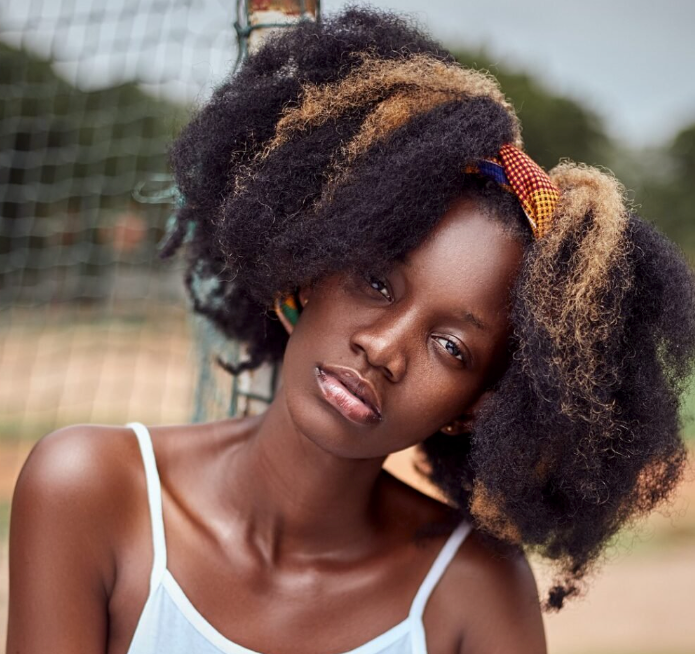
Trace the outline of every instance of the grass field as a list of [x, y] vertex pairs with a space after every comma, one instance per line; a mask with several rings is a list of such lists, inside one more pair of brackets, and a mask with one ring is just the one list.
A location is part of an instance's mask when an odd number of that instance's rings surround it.
[[[0, 332], [0, 473], [0, 654], [4, 651], [7, 591], [7, 528], [13, 483], [33, 442], [58, 426], [79, 422], [122, 424], [132, 419], [150, 423], [184, 422], [190, 420], [195, 384], [195, 357], [185, 316], [180, 312], [165, 316], [160, 312], [136, 320], [35, 323]], [[545, 617], [551, 654], [693, 654], [695, 644], [695, 507], [695, 389], [688, 396], [684, 412], [684, 433], [691, 444], [691, 471], [670, 507], [670, 516], [655, 514], [637, 531], [625, 532], [608, 552], [606, 563], [592, 583], [587, 597], [571, 603], [562, 613]], [[386, 466], [412, 484], [422, 484], [411, 471], [411, 451], [392, 456]], [[542, 589], [549, 573], [540, 562], [532, 562]]]

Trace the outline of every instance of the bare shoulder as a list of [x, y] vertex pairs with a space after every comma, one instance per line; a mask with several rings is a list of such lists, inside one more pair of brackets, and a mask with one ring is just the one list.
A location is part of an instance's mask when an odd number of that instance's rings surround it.
[[21, 471], [16, 488], [20, 491], [27, 487], [37, 490], [43, 489], [44, 494], [48, 495], [57, 492], [81, 497], [84, 491], [97, 491], [101, 488], [109, 485], [109, 481], [117, 481], [118, 474], [125, 468], [118, 463], [127, 463], [133, 454], [125, 435], [133, 432], [129, 428], [98, 425], [72, 425], [52, 432], [40, 439], [32, 449]]
[[[432, 642], [433, 646], [449, 647], [448, 643], [457, 641], [461, 644], [457, 654], [492, 654], [512, 652], [519, 654], [545, 654], [547, 650], [537, 587], [532, 570], [525, 555], [519, 550], [495, 545], [473, 529], [459, 548], [428, 602], [425, 621], [442, 638]], [[403, 521], [410, 522], [411, 526], [426, 525], [433, 527], [432, 533], [441, 544], [452, 527], [452, 521], [459, 522], [460, 514], [447, 504], [416, 489], [395, 478], [388, 480], [391, 497], [388, 508]], [[437, 525], [443, 529], [437, 536]]]
[[547, 650], [537, 586], [532, 569], [524, 553], [518, 549], [495, 547], [477, 532], [472, 531], [454, 558], [442, 586], [442, 598], [448, 606], [453, 607], [451, 618], [462, 625], [462, 642], [460, 654], [490, 654], [513, 651], [519, 654], [545, 654]]
[[118, 497], [121, 505], [127, 500], [128, 492], [132, 485], [126, 481], [133, 478], [133, 464], [136, 458], [138, 445], [130, 428], [99, 425], [72, 425], [50, 433], [38, 441], [31, 451], [21, 471], [16, 485], [14, 502], [22, 502], [23, 498], [29, 500], [34, 507], [45, 504], [54, 505], [63, 513], [92, 511], [97, 515]]
[[[133, 481], [137, 478], [134, 468], [138, 447], [134, 437], [128, 439], [129, 428], [97, 425], [73, 425], [53, 432], [39, 440], [30, 453], [20, 473], [13, 496], [12, 523], [16, 528], [19, 522], [47, 529], [61, 529], [63, 535], [79, 536], [88, 530], [93, 554], [102, 553], [99, 567], [108, 568], [112, 540], [107, 532], [108, 526], [126, 522], [129, 500], [135, 493]], [[97, 547], [101, 542], [104, 548]]]
[[[126, 438], [126, 428], [88, 425], [76, 425], [58, 430], [44, 437], [34, 446], [21, 471], [13, 495], [10, 528], [10, 605], [8, 625], [8, 649], [15, 651], [99, 651], [108, 631], [108, 601], [116, 576], [116, 554], [119, 537], [132, 528], [132, 480], [136, 478], [132, 465], [137, 447], [135, 440]], [[41, 627], [37, 628], [36, 615], [42, 615]]]
[[[23, 467], [17, 482], [16, 493], [30, 494], [37, 499], [42, 495], [47, 500], [59, 496], [65, 499], [78, 500], [78, 505], [97, 504], [103, 499], [114, 498], [113, 491], [118, 490], [118, 504], [122, 505], [129, 495], [140, 494], [141, 490], [139, 480], [144, 481], [142, 458], [134, 431], [128, 426], [81, 424], [61, 428], [41, 438], [32, 449]], [[165, 425], [148, 428], [155, 452], [158, 468], [164, 468], [181, 460], [190, 461], [190, 456], [197, 451], [217, 444], [235, 430], [221, 427], [231, 420], [197, 425]]]
[[[11, 651], [101, 651], [109, 634], [132, 633], [138, 616], [138, 606], [145, 602], [147, 573], [151, 565], [151, 529], [145, 471], [136, 435], [129, 426], [73, 425], [48, 434], [35, 445], [22, 468], [13, 496], [10, 527], [10, 606], [8, 626], [8, 641]], [[159, 473], [169, 477], [186, 469], [198, 474], [211, 459], [210, 455], [232, 442], [237, 425], [213, 424], [204, 425], [163, 426], [150, 428]], [[41, 629], [36, 627], [36, 615], [43, 615]]]
[[[135, 503], [140, 504], [144, 494], [145, 480], [141, 453], [134, 431], [128, 426], [82, 424], [64, 427], [41, 438], [32, 449], [20, 473], [15, 490], [15, 501], [20, 504], [26, 499], [34, 507], [43, 504], [55, 505], [61, 512], [90, 513], [111, 521]], [[195, 453], [214, 447], [235, 430], [221, 427], [226, 421], [196, 425], [168, 425], [149, 428], [158, 467], [161, 473], [180, 462], [195, 463]]]

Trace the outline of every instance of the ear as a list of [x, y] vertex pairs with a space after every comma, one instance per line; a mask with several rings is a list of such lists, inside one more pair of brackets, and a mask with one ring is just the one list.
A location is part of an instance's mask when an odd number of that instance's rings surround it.
[[310, 295], [312, 290], [310, 285], [304, 285], [306, 286], [300, 287], [297, 294], [302, 308], [308, 303]]
[[465, 433], [471, 433], [474, 429], [477, 416], [481, 408], [485, 403], [496, 391], [489, 389], [480, 394], [466, 412], [466, 413], [451, 421], [441, 428], [442, 432], [447, 435], [459, 435]]

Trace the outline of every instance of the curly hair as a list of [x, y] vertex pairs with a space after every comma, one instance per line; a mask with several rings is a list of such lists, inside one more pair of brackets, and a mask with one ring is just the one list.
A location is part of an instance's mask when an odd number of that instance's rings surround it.
[[546, 600], [545, 608], [558, 608], [581, 588], [581, 581], [617, 529], [666, 500], [682, 474], [687, 452], [679, 436], [679, 402], [695, 356], [695, 280], [679, 249], [625, 206], [622, 187], [609, 173], [565, 161], [549, 173], [562, 194], [549, 235], [535, 241], [516, 197], [495, 184], [464, 171], [480, 160], [494, 157], [504, 143], [521, 144], [521, 125], [493, 77], [458, 66], [451, 54], [401, 16], [352, 7], [319, 24], [306, 23], [269, 38], [195, 115], [171, 147], [171, 164], [184, 201], [161, 255], [170, 257], [185, 241], [188, 264], [186, 282], [194, 310], [208, 317], [226, 336], [245, 342], [250, 359], [230, 369], [234, 374], [282, 359], [288, 336], [270, 310], [276, 297], [337, 271], [371, 270], [380, 273], [423, 241], [454, 200], [473, 196], [493, 219], [502, 221], [524, 245], [524, 257], [512, 300], [511, 360], [469, 434], [455, 440], [436, 432], [421, 443], [430, 479], [479, 529], [499, 540], [538, 551], [556, 562], [559, 574]]

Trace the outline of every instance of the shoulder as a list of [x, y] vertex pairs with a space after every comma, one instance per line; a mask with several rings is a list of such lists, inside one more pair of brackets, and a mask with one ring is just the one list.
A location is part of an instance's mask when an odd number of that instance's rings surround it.
[[[144, 488], [142, 465], [137, 466], [138, 446], [133, 432], [127, 428], [89, 425], [75, 425], [58, 430], [42, 438], [32, 449], [20, 473], [13, 495], [9, 537], [10, 608], [8, 624], [8, 640], [14, 651], [98, 651], [105, 641], [108, 630], [108, 606], [117, 577], [118, 556], [124, 542], [146, 527], [142, 500], [138, 500], [138, 487]], [[36, 615], [43, 616], [39, 629], [36, 623]]]
[[494, 545], [478, 532], [472, 531], [455, 556], [442, 588], [444, 601], [451, 609], [450, 619], [457, 621], [461, 625], [462, 639], [461, 654], [472, 652], [479, 654], [514, 651], [520, 654], [546, 654], [546, 647], [543, 623], [537, 586], [533, 572], [525, 555], [520, 549]]
[[[512, 651], [518, 654], [547, 654], [546, 644], [538, 590], [532, 568], [521, 549], [504, 546], [472, 529], [467, 534], [436, 587], [426, 606], [427, 626], [435, 625], [443, 647], [448, 648], [450, 642], [461, 642], [458, 654], [500, 654]], [[400, 508], [393, 514], [403, 516], [408, 514], [412, 524], [429, 525], [452, 525], [452, 517], [460, 515], [448, 505], [397, 480], [392, 481], [398, 501], [391, 503], [391, 508]], [[438, 540], [443, 541], [444, 537], [440, 533]]]
[[[106, 498], [114, 498], [113, 491], [118, 490], [120, 505], [129, 495], [140, 492], [138, 480], [144, 482], [142, 455], [134, 430], [127, 426], [79, 424], [65, 427], [50, 433], [39, 440], [31, 450], [18, 478], [15, 494], [24, 495], [29, 494], [33, 497], [79, 499], [79, 504], [84, 507]], [[213, 441], [218, 431], [216, 422], [199, 425], [170, 425], [147, 428], [153, 444], [158, 469], [188, 459], [197, 450], [203, 449]]]
[[[66, 571], [79, 564], [81, 575], [89, 575], [91, 583], [108, 597], [113, 592], [123, 565], [133, 559], [134, 543], [139, 551], [148, 552], [151, 530], [146, 477], [138, 440], [131, 427], [81, 424], [64, 427], [43, 437], [34, 445], [21, 470], [13, 494], [10, 525], [11, 567], [31, 566], [37, 559]], [[158, 427], [151, 430], [156, 451], [166, 462], [169, 446], [168, 427]]]
[[116, 487], [127, 470], [128, 448], [124, 436], [125, 428], [85, 425], [74, 425], [60, 429], [45, 436], [35, 444], [23, 466], [16, 485], [13, 503], [22, 505], [28, 501], [34, 509], [48, 504], [68, 513], [92, 509]]
[[[108, 600], [116, 578], [116, 537], [120, 531], [130, 529], [129, 482], [132, 468], [123, 428], [77, 425], [58, 430], [42, 438], [32, 449], [21, 471], [13, 493], [9, 537], [10, 608], [8, 626], [8, 641], [15, 650], [40, 651], [73, 651], [70, 644], [82, 643], [84, 651], [97, 651], [93, 648], [105, 638]], [[36, 629], [36, 615], [43, 615], [42, 628]]]
[[16, 485], [13, 503], [22, 504], [28, 500], [33, 508], [49, 505], [66, 513], [103, 509], [103, 500], [113, 498], [113, 490], [128, 488], [128, 484], [123, 485], [124, 477], [132, 475], [132, 464], [137, 447], [135, 438], [130, 439], [125, 436], [133, 433], [129, 428], [94, 425], [74, 425], [57, 430], [40, 439], [32, 449], [21, 471]]
[[27, 486], [44, 488], [48, 486], [54, 490], [69, 492], [77, 492], [98, 482], [108, 481], [119, 469], [117, 460], [127, 458], [126, 433], [134, 434], [130, 428], [95, 425], [72, 425], [52, 432], [40, 439], [33, 447], [21, 471], [17, 486], [18, 490]]
[[31, 538], [35, 529], [58, 539], [77, 541], [88, 538], [91, 552], [97, 553], [101, 549], [104, 558], [108, 557], [111, 540], [106, 532], [109, 525], [118, 526], [125, 518], [135, 492], [136, 473], [134, 467], [139, 447], [130, 428], [95, 425], [74, 425], [57, 430], [40, 439], [32, 449], [20, 473], [15, 488], [12, 505], [12, 528]]
[[[142, 457], [136, 436], [131, 427], [81, 424], [69, 426], [55, 431], [41, 438], [32, 449], [18, 477], [13, 497], [12, 514], [17, 517], [13, 522], [28, 521], [46, 525], [54, 516], [58, 524], [88, 525], [92, 540], [102, 535], [113, 546], [131, 536], [134, 522], [148, 513], [146, 505], [146, 481]], [[214, 458], [214, 454], [241, 430], [233, 422], [231, 427], [222, 422], [197, 425], [175, 425], [159, 426], [148, 429], [152, 439], [158, 471], [162, 477], [169, 477], [183, 471], [194, 476], [200, 474], [205, 461]]]

